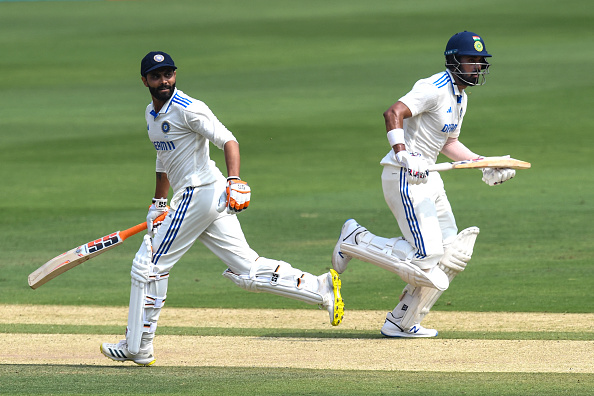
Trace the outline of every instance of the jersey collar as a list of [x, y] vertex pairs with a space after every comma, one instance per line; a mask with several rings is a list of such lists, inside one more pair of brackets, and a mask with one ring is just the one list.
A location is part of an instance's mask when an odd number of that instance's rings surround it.
[[462, 99], [463, 97], [464, 91], [460, 92], [457, 85], [455, 84], [455, 80], [453, 74], [449, 71], [451, 70], [446, 69], [447, 74], [448, 72], [451, 87], [452, 89], [452, 94], [457, 97], [457, 103], [462, 103]]
[[150, 112], [150, 113], [154, 118], [155, 119], [157, 118], [159, 114], [166, 114], [168, 111], [171, 105], [173, 99], [176, 95], [178, 90], [179, 89], [175, 88], [173, 94], [170, 99], [166, 102], [158, 113], [154, 110], [154, 105], [151, 101], [153, 108]]

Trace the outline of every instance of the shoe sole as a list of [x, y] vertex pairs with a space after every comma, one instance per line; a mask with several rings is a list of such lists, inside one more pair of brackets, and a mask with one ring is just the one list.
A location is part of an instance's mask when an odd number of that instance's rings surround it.
[[416, 334], [404, 333], [397, 335], [391, 335], [387, 334], [382, 331], [380, 331], [381, 334], [386, 337], [391, 338], [431, 338], [435, 337], [439, 334], [437, 333], [434, 335], [420, 335]]
[[341, 281], [337, 272], [333, 269], [330, 270], [332, 277], [332, 283], [334, 298], [334, 314], [333, 319], [330, 323], [334, 326], [338, 326], [341, 322], [344, 316], [344, 301], [340, 293], [341, 285]]
[[120, 362], [122, 363], [126, 361], [130, 361], [140, 366], [144, 366], [145, 367], [150, 366], [156, 362], [156, 358], [151, 361], [147, 363], [140, 363], [128, 358], [118, 358], [104, 351], [102, 345], [100, 345], [100, 352], [105, 356], [110, 359], [114, 361]]

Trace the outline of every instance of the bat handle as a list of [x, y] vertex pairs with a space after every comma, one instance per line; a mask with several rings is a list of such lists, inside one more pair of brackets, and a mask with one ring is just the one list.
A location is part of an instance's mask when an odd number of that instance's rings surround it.
[[[137, 234], [143, 231], [147, 231], [147, 224], [148, 223], [145, 222], [137, 224], [137, 225], [122, 231], [120, 231], [120, 236], [122, 240], [124, 240], [129, 237]], [[167, 214], [167, 212], [165, 212], [157, 217], [153, 222], [155, 223], [164, 220]]]
[[442, 172], [440, 171], [445, 171], [453, 169], [453, 165], [450, 163], [437, 163], [439, 164], [430, 165], [427, 169], [431, 172], [435, 171]]

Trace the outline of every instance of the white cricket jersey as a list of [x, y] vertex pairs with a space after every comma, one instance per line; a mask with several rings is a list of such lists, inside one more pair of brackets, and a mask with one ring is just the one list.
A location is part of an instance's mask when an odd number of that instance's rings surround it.
[[205, 103], [185, 95], [182, 91], [175, 89], [174, 94], [157, 114], [154, 110], [153, 103], [149, 104], [146, 109], [145, 115], [149, 137], [157, 152], [156, 171], [166, 173], [172, 189], [176, 192], [186, 187], [196, 187], [211, 183], [222, 176], [221, 172], [210, 158], [209, 151], [209, 141], [222, 150], [225, 143], [231, 140], [236, 140], [232, 133], [219, 121]]
[[[458, 137], [467, 105], [467, 97], [464, 91], [460, 92], [454, 83], [454, 79], [450, 72], [447, 70], [416, 82], [411, 91], [398, 100], [404, 103], [410, 110], [413, 116], [405, 119], [403, 124], [405, 143], [407, 151], [420, 153], [429, 164], [434, 164], [439, 154], [449, 137]], [[389, 165], [400, 166], [396, 160], [394, 150], [392, 149], [381, 161], [381, 165]]]

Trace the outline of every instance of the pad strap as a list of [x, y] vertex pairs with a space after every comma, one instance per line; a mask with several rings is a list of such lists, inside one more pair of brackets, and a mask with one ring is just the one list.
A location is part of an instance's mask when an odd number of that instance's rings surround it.
[[162, 297], [155, 296], [151, 295], [146, 295], [145, 298], [145, 308], [155, 308], [157, 309], [162, 308], [166, 300], [166, 296]]

